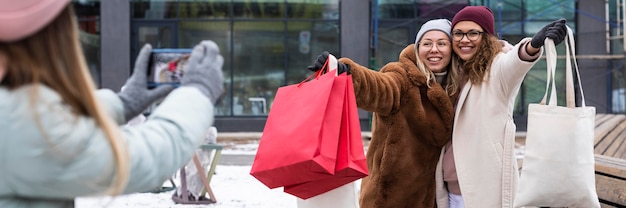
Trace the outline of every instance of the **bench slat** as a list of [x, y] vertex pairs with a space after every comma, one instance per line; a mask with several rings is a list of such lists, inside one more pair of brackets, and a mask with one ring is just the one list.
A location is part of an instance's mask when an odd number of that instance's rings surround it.
[[601, 204], [602, 207], [614, 207], [615, 203], [621, 207], [626, 206], [626, 160], [624, 160], [596, 154], [595, 157], [595, 172], [596, 192], [599, 198], [610, 203]]
[[617, 158], [626, 159], [621, 157], [623, 151], [624, 139], [626, 136], [626, 120], [618, 125], [615, 129], [608, 134], [602, 143], [602, 147], [601, 145], [596, 146], [596, 153], [601, 148], [605, 148], [604, 152], [602, 152], [602, 156], [603, 155], [609, 156]]
[[622, 207], [626, 206], [626, 149], [626, 119], [626, 115], [620, 114], [597, 114], [595, 124], [596, 124], [594, 141], [595, 161], [595, 169], [596, 189], [598, 196], [602, 201], [601, 207]]
[[596, 114], [595, 120], [596, 128], [599, 124], [603, 123], [610, 118], [609, 114]]
[[[595, 120], [595, 127], [598, 128], [603, 125], [606, 126], [610, 127], [610, 124], [608, 123], [614, 122], [614, 120], [624, 119], [625, 116], [626, 118], [626, 115], [618, 114], [600, 114], [598, 115], [602, 115], [599, 120]], [[596, 118], [599, 118], [597, 115]]]
[[[619, 132], [614, 131], [615, 128], [625, 124], [624, 123], [626, 116], [622, 115], [615, 115], [605, 122], [604, 122], [595, 128], [595, 137], [594, 141], [595, 147], [595, 152], [598, 154], [603, 154], [607, 147], [613, 143], [613, 140]], [[620, 129], [626, 128], [624, 125]]]
[[614, 177], [622, 178], [626, 180], [626, 160], [614, 158], [607, 156], [595, 154], [595, 169], [596, 173], [606, 174], [616, 176]]
[[600, 199], [614, 203], [622, 205], [626, 205], [626, 181], [613, 178], [602, 175], [596, 174], [596, 191]]

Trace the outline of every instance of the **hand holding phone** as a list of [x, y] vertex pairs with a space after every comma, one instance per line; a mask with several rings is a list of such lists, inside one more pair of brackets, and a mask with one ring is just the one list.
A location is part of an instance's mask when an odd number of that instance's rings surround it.
[[124, 106], [124, 116], [127, 121], [141, 113], [151, 104], [164, 97], [175, 88], [170, 85], [165, 85], [157, 87], [147, 87], [148, 82], [148, 77], [146, 76], [149, 72], [148, 66], [150, 65], [150, 60], [152, 53], [151, 45], [147, 44], [142, 47], [142, 48], [137, 57], [132, 74], [126, 81], [118, 95]]
[[163, 49], [153, 49], [150, 59], [150, 64], [148, 68], [148, 72], [147, 76], [148, 84], [147, 82], [149, 88], [153, 88], [163, 84], [168, 85], [179, 86], [183, 76], [184, 76], [184, 67], [186, 64], [191, 52], [191, 49], [177, 49], [165, 48]]

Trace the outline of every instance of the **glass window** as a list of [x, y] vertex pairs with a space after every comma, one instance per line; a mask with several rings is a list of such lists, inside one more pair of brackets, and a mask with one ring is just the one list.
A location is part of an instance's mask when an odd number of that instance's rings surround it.
[[100, 64], [100, 49], [101, 51], [100, 42], [100, 0], [94, 0], [86, 1], [73, 1], [73, 3], [79, 26], [79, 31], [80, 41], [88, 67], [89, 67], [91, 74], [97, 86], [101, 85], [100, 77], [101, 73]]
[[137, 28], [137, 44], [135, 48], [139, 49], [146, 44], [150, 44], [154, 48], [176, 48], [175, 42], [172, 41], [175, 31], [175, 27], [171, 24], [147, 24], [145, 25], [138, 25]]
[[233, 0], [233, 17], [236, 18], [285, 18], [285, 5], [283, 0], [268, 0], [262, 1], [240, 0]]
[[177, 0], [132, 0], [132, 17], [134, 18], [153, 19], [157, 19], [176, 18], [176, 14]]
[[226, 1], [181, 1], [178, 6], [179, 14], [179, 18], [203, 18], [222, 19], [230, 17], [230, 4]]
[[225, 94], [216, 105], [216, 116], [266, 116], [270, 110], [277, 87], [302, 81], [309, 73], [306, 69], [319, 54], [326, 50], [339, 55], [339, 0], [264, 0], [260, 1], [244, 0], [207, 0], [203, 1], [183, 0], [131, 0], [133, 23], [133, 45], [141, 45], [149, 43], [171, 48], [191, 48], [202, 40], [209, 39], [214, 41], [219, 45], [224, 61]]
[[[496, 19], [496, 31], [512, 44], [516, 44], [520, 40], [525, 37], [531, 37], [538, 31], [547, 24], [560, 18], [566, 18], [570, 27], [575, 31], [576, 25], [574, 24], [575, 16], [575, 1], [565, 0], [546, 1], [540, 0], [528, 0], [524, 1], [514, 0], [506, 0], [502, 1], [470, 1], [477, 5], [488, 5], [494, 12]], [[537, 103], [542, 99], [545, 92], [546, 74], [546, 64], [545, 59], [540, 59], [528, 73], [520, 90], [515, 106], [515, 115], [527, 115], [527, 107], [529, 103]], [[559, 103], [565, 102], [564, 90], [558, 92]], [[558, 54], [564, 54], [565, 50], [564, 43], [557, 46]], [[559, 86], [564, 80], [564, 75], [556, 75]], [[565, 65], [564, 60], [558, 60], [557, 65]], [[557, 70], [557, 74], [565, 72]]]
[[223, 71], [224, 81], [224, 93], [221, 99], [218, 100], [215, 106], [215, 114], [218, 116], [228, 116], [232, 115], [231, 108], [232, 99], [231, 76], [232, 72], [231, 67], [233, 60], [230, 55], [232, 49], [231, 44], [230, 23], [227, 21], [181, 21], [179, 25], [179, 34], [178, 47], [183, 48], [192, 48], [203, 40], [212, 40], [217, 44], [224, 59]]
[[286, 85], [298, 83], [306, 79], [312, 72], [308, 71], [307, 67], [312, 64], [323, 51], [329, 51], [329, 53], [339, 56], [339, 39], [338, 22], [336, 21], [317, 22], [313, 21], [292, 21], [288, 23], [287, 46], [287, 69], [288, 67]]
[[373, 46], [375, 50], [371, 56], [375, 58], [370, 63], [372, 69], [378, 69], [388, 63], [394, 61], [398, 61], [398, 57], [401, 51], [407, 46], [414, 43], [416, 34], [423, 23], [429, 20], [439, 18], [445, 18], [451, 20], [455, 13], [468, 4], [467, 1], [457, 0], [380, 0], [378, 3], [378, 28], [374, 28], [374, 37]]
[[445, 18], [451, 20], [454, 15], [462, 8], [467, 5], [467, 1], [457, 0], [434, 0], [424, 1], [416, 0], [416, 5], [418, 13], [418, 19], [426, 21], [431, 19], [440, 18]]
[[388, 0], [384, 1], [378, 1], [378, 17], [381, 18], [394, 19], [411, 18], [418, 17], [416, 9], [414, 6], [414, 0]]
[[406, 26], [402, 27], [398, 27], [388, 26], [389, 25], [396, 25], [400, 23], [384, 22], [386, 23], [382, 24], [378, 31], [378, 45], [376, 57], [373, 69], [379, 69], [388, 63], [398, 61], [400, 52], [410, 44], [414, 43], [415, 36], [409, 34], [411, 28]]
[[233, 60], [238, 60], [233, 62], [233, 111], [234, 115], [266, 115], [269, 109], [268, 105], [274, 97], [274, 93], [278, 87], [283, 85], [285, 74], [285, 45], [284, 32], [285, 24], [281, 22], [253, 21], [239, 21], [234, 23], [233, 36]]
[[[613, 75], [610, 82], [612, 86], [611, 97], [611, 113], [626, 113], [626, 70], [624, 67], [624, 60], [622, 59], [610, 60], [610, 65]], [[621, 28], [620, 22], [618, 16], [621, 13], [620, 0], [609, 0], [609, 21], [611, 36], [617, 36], [624, 33], [624, 28]], [[615, 38], [610, 41], [610, 54], [615, 55], [624, 54], [624, 42], [622, 38]]]
[[299, 1], [288, 0], [286, 14], [288, 18], [299, 18], [308, 19], [312, 18], [323, 19], [339, 19], [338, 14], [338, 0], [312, 1], [314, 0], [297, 0]]

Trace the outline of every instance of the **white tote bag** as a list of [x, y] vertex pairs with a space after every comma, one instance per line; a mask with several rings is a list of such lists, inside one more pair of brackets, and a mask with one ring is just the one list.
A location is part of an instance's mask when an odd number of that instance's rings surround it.
[[[594, 129], [595, 107], [586, 106], [577, 64], [575, 58], [574, 42], [571, 29], [567, 28], [568, 36], [565, 41], [566, 51], [566, 106], [558, 106], [555, 82], [555, 75], [557, 57], [554, 42], [550, 39], [546, 39], [545, 46], [547, 65], [547, 77], [546, 92], [540, 104], [529, 104], [526, 144], [522, 168], [515, 198], [515, 207], [535, 206], [546, 207], [582, 207], [587, 208], [600, 207], [595, 186], [594, 159]], [[575, 107], [574, 88], [571, 62], [574, 62], [574, 68], [578, 77], [578, 84], [582, 100], [580, 107]], [[551, 87], [550, 97], [546, 106], [546, 98]], [[570, 59], [570, 50], [573, 55]]]

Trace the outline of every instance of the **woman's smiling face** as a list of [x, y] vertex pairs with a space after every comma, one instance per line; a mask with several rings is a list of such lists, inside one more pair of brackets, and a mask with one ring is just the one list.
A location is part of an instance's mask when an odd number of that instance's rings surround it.
[[[472, 58], [476, 54], [482, 43], [482, 36], [486, 35], [481, 26], [476, 23], [472, 21], [460, 21], [452, 28], [453, 44], [452, 42], [454, 52], [463, 60], [466, 61]], [[477, 36], [470, 37], [472, 33], [476, 36], [476, 32], [478, 32]]]
[[437, 30], [432, 30], [425, 33], [418, 44], [418, 54], [419, 58], [425, 65], [428, 69], [436, 73], [446, 71], [447, 67], [450, 62], [451, 58], [451, 45], [449, 40], [449, 36], [445, 33], [441, 31]]

